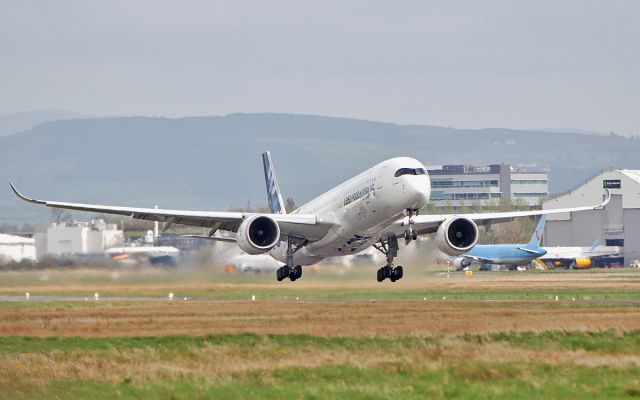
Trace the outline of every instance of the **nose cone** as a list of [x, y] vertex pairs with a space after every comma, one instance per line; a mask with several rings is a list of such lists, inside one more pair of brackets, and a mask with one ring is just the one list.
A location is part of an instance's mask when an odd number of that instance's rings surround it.
[[410, 203], [406, 208], [411, 208], [420, 209], [426, 206], [429, 200], [431, 191], [430, 180], [427, 175], [422, 175], [418, 176], [407, 176], [407, 191], [409, 195]]

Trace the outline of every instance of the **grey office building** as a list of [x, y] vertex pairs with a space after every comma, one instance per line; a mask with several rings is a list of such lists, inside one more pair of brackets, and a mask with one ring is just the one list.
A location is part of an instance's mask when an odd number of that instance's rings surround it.
[[449, 209], [456, 212], [462, 207], [491, 205], [503, 201], [523, 203], [530, 208], [539, 208], [542, 200], [548, 196], [548, 173], [544, 171], [534, 171], [514, 168], [508, 164], [494, 164], [486, 166], [452, 165], [445, 165], [429, 168], [428, 172], [431, 179], [432, 191], [430, 200], [440, 209]]

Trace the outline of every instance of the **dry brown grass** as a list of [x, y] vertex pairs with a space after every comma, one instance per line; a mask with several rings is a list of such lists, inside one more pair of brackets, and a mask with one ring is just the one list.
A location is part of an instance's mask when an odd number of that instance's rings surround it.
[[153, 336], [184, 334], [191, 335], [250, 332], [262, 334], [305, 334], [327, 336], [451, 335], [505, 331], [573, 330], [592, 331], [613, 329], [621, 331], [640, 329], [640, 308], [632, 306], [600, 306], [581, 303], [551, 302], [485, 302], [463, 301], [366, 301], [340, 302], [263, 301], [195, 301], [191, 302], [165, 302], [103, 303], [94, 307], [74, 307], [70, 305], [41, 308], [0, 308], [0, 335], [61, 336], [76, 336], [95, 337], [140, 335]]

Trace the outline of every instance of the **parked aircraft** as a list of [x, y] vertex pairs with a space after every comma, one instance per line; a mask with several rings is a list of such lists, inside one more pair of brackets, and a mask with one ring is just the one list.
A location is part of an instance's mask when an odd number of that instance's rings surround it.
[[393, 158], [382, 162], [341, 184], [287, 215], [270, 153], [266, 152], [262, 155], [270, 213], [190, 211], [74, 203], [34, 199], [21, 194], [10, 181], [11, 186], [16, 195], [25, 201], [50, 207], [129, 216], [133, 218], [163, 222], [164, 229], [175, 223], [209, 228], [209, 234], [202, 237], [216, 239], [213, 234], [219, 230], [235, 232], [235, 238], [228, 237], [223, 239], [235, 241], [242, 250], [249, 254], [267, 253], [285, 264], [275, 273], [279, 282], [287, 277], [294, 282], [302, 276], [302, 265], [311, 265], [327, 257], [356, 254], [372, 245], [386, 256], [386, 264], [377, 271], [377, 280], [381, 282], [388, 278], [393, 282], [403, 277], [403, 267], [393, 265], [399, 249], [398, 237], [409, 243], [420, 235], [435, 234], [438, 249], [451, 256], [467, 253], [476, 245], [478, 238], [478, 223], [488, 224], [507, 221], [519, 217], [597, 209], [608, 203], [610, 196], [608, 190], [603, 202], [598, 205], [557, 209], [476, 214], [418, 215], [419, 211], [428, 204], [431, 190], [430, 180], [424, 165], [416, 159], [405, 157]]
[[600, 241], [599, 239], [590, 247], [544, 247], [546, 254], [539, 258], [545, 265], [562, 268], [576, 268], [581, 269], [593, 266], [610, 266], [615, 264], [624, 265], [623, 247], [619, 246], [607, 246], [599, 245]]
[[479, 244], [473, 247], [470, 251], [455, 259], [454, 264], [457, 269], [463, 269], [468, 267], [474, 261], [484, 264], [488, 264], [511, 265], [515, 266], [529, 264], [532, 260], [543, 256], [546, 252], [540, 245], [546, 217], [543, 215], [540, 219], [531, 237], [530, 241], [526, 244], [501, 244], [483, 245]]

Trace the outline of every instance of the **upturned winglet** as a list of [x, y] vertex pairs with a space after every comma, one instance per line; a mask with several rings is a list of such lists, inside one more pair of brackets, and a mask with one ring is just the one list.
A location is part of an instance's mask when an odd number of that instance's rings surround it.
[[44, 201], [31, 198], [20, 193], [11, 181], [9, 181], [11, 188], [16, 195], [17, 196], [21, 199], [28, 202], [38, 204], [45, 204], [46, 206], [46, 202]]
[[596, 208], [602, 209], [603, 208], [610, 202], [611, 198], [611, 193], [609, 189], [607, 188], [605, 188], [605, 198], [602, 204]]

